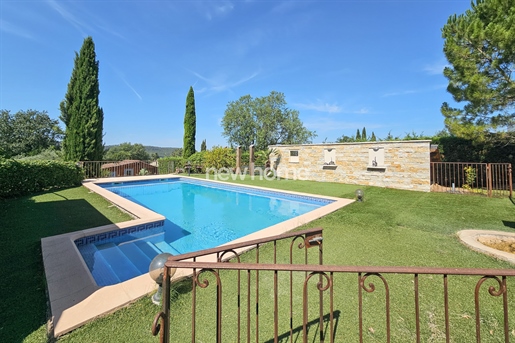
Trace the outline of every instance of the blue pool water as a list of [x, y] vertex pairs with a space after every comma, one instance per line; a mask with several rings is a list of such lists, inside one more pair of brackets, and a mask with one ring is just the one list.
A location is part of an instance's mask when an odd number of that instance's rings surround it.
[[90, 239], [94, 243], [77, 245], [97, 284], [103, 286], [118, 283], [148, 272], [148, 267], [153, 257], [162, 252], [168, 252], [176, 255], [214, 247], [308, 212], [332, 202], [329, 200], [229, 185], [222, 185], [206, 181], [183, 179], [161, 179], [163, 180], [99, 184], [102, 187], [165, 216], [165, 224], [111, 238], [107, 235]]

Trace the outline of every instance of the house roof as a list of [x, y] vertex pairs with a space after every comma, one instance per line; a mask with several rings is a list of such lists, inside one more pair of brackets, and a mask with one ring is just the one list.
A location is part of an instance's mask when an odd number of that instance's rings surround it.
[[107, 163], [102, 165], [101, 168], [102, 169], [112, 168], [122, 166], [133, 164], [138, 164], [142, 166], [149, 166], [153, 167], [153, 166], [146, 162], [139, 160], [125, 160], [121, 161], [112, 163]]

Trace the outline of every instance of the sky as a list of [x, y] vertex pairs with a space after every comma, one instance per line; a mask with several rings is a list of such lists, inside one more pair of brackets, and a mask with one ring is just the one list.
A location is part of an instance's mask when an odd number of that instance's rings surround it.
[[79, 51], [86, 37], [92, 36], [99, 65], [100, 105], [104, 111], [104, 144], [112, 145], [126, 142], [165, 147], [182, 147], [186, 96], [191, 85], [194, 89], [197, 122], [196, 137], [197, 151], [205, 138], [208, 147], [228, 145], [220, 123], [228, 104], [243, 96], [262, 97], [273, 91], [284, 93], [287, 107], [297, 111], [306, 128], [317, 132], [313, 143], [332, 142], [343, 135], [353, 136], [365, 126], [369, 136], [373, 131], [379, 139], [390, 134], [403, 137], [408, 133], [431, 135], [444, 128], [443, 117], [439, 109], [444, 101], [454, 105], [451, 95], [446, 91], [447, 81], [442, 72], [446, 64], [441, 29], [451, 15], [464, 13], [470, 6], [470, 0], [354, 0], [282, 1], [268, 0], [184, 1], [164, 0], [92, 0], [70, 1], [48, 0], [0, 0], [0, 108], [15, 113], [20, 110], [46, 111], [51, 118], [59, 119], [59, 104], [64, 98], [73, 68], [75, 53]]

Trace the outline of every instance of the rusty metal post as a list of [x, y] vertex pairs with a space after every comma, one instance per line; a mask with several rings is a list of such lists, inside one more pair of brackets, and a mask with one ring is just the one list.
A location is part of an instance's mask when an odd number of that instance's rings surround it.
[[254, 145], [250, 145], [249, 148], [249, 174], [252, 178], [254, 175], [254, 163], [255, 155], [254, 157], [255, 151], [255, 147]]
[[236, 174], [241, 174], [241, 146], [238, 146], [236, 149]]
[[493, 189], [492, 182], [492, 174], [491, 165], [489, 162], [486, 167], [487, 173], [487, 191], [488, 197], [492, 197], [492, 187]]

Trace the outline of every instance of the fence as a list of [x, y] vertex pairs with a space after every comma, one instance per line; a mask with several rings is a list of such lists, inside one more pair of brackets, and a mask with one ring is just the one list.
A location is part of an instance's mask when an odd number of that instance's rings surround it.
[[[486, 335], [486, 341], [509, 342], [515, 335], [515, 321], [509, 319], [509, 304], [515, 301], [514, 295], [508, 292], [508, 285], [515, 287], [515, 269], [466, 269], [399, 267], [324, 266], [322, 229], [311, 229], [254, 241], [171, 257], [165, 264], [164, 273], [162, 311], [156, 315], [152, 328], [153, 335], [160, 333], [160, 342], [274, 342], [361, 342], [365, 341], [398, 342], [442, 341], [449, 342], [481, 342]], [[191, 312], [187, 314], [171, 307], [169, 276], [174, 267], [192, 269], [192, 278], [185, 281], [190, 283], [189, 297], [179, 300], [191, 302]], [[254, 247], [253, 251], [240, 260], [236, 253], [238, 249]], [[289, 260], [279, 260], [277, 251], [289, 247]], [[205, 256], [214, 254], [217, 262], [205, 262]], [[301, 262], [295, 263], [295, 251], [301, 251]], [[235, 257], [229, 261], [227, 256]]]
[[510, 163], [473, 163], [451, 162], [431, 162], [430, 174], [431, 184], [431, 191], [440, 192], [444, 192], [474, 194], [485, 195], [489, 197], [496, 196], [507, 196], [512, 197], [513, 189], [513, 181], [512, 168]]
[[85, 173], [85, 178], [121, 177], [119, 176], [151, 175], [155, 175], [159, 174], [158, 168], [156, 162], [135, 160], [125, 160], [123, 161], [85, 161], [79, 162]]

